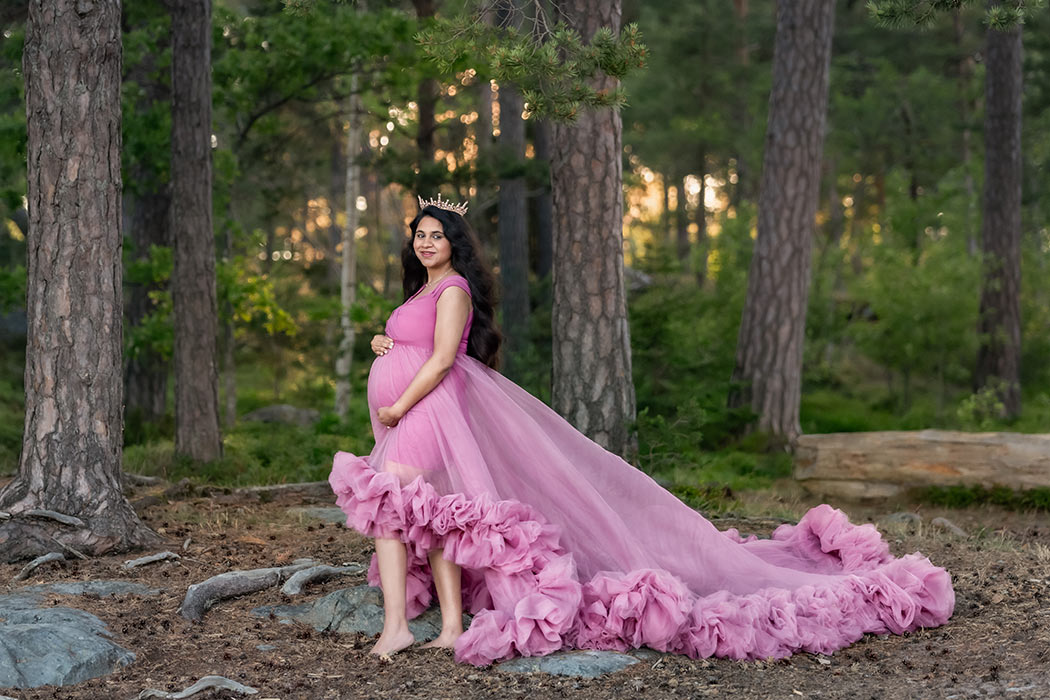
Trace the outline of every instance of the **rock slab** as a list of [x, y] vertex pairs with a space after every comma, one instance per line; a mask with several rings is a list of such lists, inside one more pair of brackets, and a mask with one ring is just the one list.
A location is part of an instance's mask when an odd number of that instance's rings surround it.
[[[253, 614], [260, 617], [274, 616], [282, 620], [294, 621], [309, 625], [317, 631], [327, 631], [343, 634], [359, 633], [375, 636], [381, 633], [383, 625], [383, 611], [382, 594], [380, 589], [362, 585], [333, 592], [312, 602], [296, 605], [264, 606], [253, 610]], [[441, 628], [440, 611], [433, 607], [409, 622], [409, 627], [418, 642], [437, 638]], [[464, 628], [469, 624], [469, 617], [464, 615]]]
[[40, 607], [45, 594], [110, 596], [127, 594], [156, 595], [159, 591], [133, 582], [117, 581], [90, 581], [29, 586], [0, 597], [0, 687], [25, 689], [47, 685], [69, 685], [110, 673], [116, 668], [132, 663], [136, 655], [111, 641], [105, 623], [94, 615], [73, 608], [56, 606]]
[[630, 655], [609, 651], [581, 650], [577, 651], [557, 652], [543, 657], [524, 657], [512, 659], [499, 664], [497, 670], [502, 672], [521, 673], [532, 673], [541, 672], [553, 675], [595, 678], [621, 670], [631, 665], [639, 663], [639, 659]]

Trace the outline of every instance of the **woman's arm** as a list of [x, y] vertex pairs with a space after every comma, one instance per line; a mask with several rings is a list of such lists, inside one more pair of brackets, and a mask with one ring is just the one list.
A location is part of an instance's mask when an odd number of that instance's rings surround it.
[[447, 373], [453, 364], [471, 308], [470, 297], [466, 291], [456, 286], [449, 286], [442, 292], [437, 302], [437, 310], [434, 335], [434, 350], [432, 356], [425, 361], [401, 396], [392, 406], [379, 408], [377, 412], [379, 420], [383, 425], [394, 426], [407, 411], [437, 386]]

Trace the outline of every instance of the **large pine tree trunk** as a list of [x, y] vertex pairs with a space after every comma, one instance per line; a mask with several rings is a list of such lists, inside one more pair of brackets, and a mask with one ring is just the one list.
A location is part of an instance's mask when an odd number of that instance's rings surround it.
[[975, 379], [978, 388], [988, 387], [995, 390], [1003, 405], [1002, 417], [1016, 417], [1021, 411], [1019, 366], [1021, 345], [1020, 313], [1021, 169], [1022, 36], [1020, 25], [1005, 32], [990, 28], [987, 32], [985, 92], [985, 170], [983, 203], [982, 242], [984, 270], [980, 306], [979, 335], [980, 341]]
[[219, 423], [217, 349], [217, 313], [214, 239], [212, 221], [211, 104], [210, 52], [211, 46], [211, 0], [185, 0], [172, 4], [172, 156], [171, 171], [172, 193], [172, 233], [174, 241], [174, 263], [172, 290], [175, 325], [174, 363], [175, 367], [176, 453], [202, 461], [217, 460], [223, 452]]
[[[620, 114], [612, 109], [583, 111], [575, 124], [558, 124], [553, 127], [552, 179], [555, 216], [552, 321], [553, 343], [552, 406], [587, 436], [611, 451], [630, 457], [637, 449], [632, 427], [635, 419], [635, 397], [631, 369], [631, 355], [624, 283], [622, 221], [622, 155]], [[620, 0], [570, 0], [558, 6], [587, 41], [602, 25], [619, 32], [621, 13]], [[599, 89], [613, 89], [617, 81], [603, 76], [595, 81]]]
[[730, 397], [730, 406], [750, 406], [757, 416], [757, 427], [778, 440], [792, 441], [801, 433], [799, 419], [803, 344], [810, 273], [811, 243], [818, 198], [828, 95], [828, 78], [834, 11], [834, 0], [802, 0], [778, 3], [772, 84], [759, 203], [758, 228], [749, 274], [748, 291], [739, 332], [733, 381], [739, 386]]
[[[27, 286], [28, 337], [25, 372], [26, 405], [23, 443], [18, 476], [0, 492], [0, 509], [11, 517], [0, 516], [0, 561], [9, 562], [69, 547], [91, 555], [156, 542], [159, 538], [143, 526], [121, 493], [122, 426], [122, 273], [120, 85], [121, 43], [119, 0], [106, 0], [87, 5], [69, 0], [34, 0], [30, 4], [23, 61], [26, 84], [29, 224]], [[63, 525], [54, 520], [25, 517], [23, 512], [40, 508], [79, 518], [80, 524]]]
[[520, 117], [525, 104], [521, 95], [512, 85], [504, 84], [499, 89], [500, 121], [499, 149], [502, 169], [510, 168], [512, 174], [502, 176], [499, 183], [498, 212], [499, 263], [501, 285], [502, 327], [505, 339], [503, 373], [513, 380], [520, 380], [521, 363], [520, 354], [527, 344], [529, 308], [528, 276], [527, 200], [525, 179], [520, 167], [525, 156], [525, 121]]

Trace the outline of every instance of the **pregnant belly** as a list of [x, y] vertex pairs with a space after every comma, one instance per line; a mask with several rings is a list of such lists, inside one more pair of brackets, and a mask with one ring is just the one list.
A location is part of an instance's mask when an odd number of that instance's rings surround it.
[[421, 349], [404, 346], [399, 347], [395, 344], [394, 348], [385, 355], [378, 357], [374, 360], [369, 373], [368, 386], [368, 403], [372, 410], [385, 406], [390, 406], [399, 399], [429, 355], [429, 353]]

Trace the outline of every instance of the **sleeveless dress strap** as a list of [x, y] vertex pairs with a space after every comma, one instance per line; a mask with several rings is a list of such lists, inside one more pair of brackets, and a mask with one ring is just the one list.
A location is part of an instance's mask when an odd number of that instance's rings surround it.
[[468, 296], [470, 295], [470, 289], [469, 284], [466, 279], [460, 276], [451, 276], [441, 281], [438, 285], [437, 285], [432, 293], [439, 297], [446, 289], [452, 286], [455, 286], [460, 288], [467, 292]]

